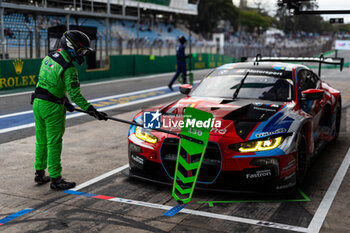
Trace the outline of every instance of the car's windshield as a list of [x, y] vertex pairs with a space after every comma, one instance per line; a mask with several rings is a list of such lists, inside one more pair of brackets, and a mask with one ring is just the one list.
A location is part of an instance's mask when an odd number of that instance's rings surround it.
[[[244, 82], [236, 98], [241, 98], [258, 99], [276, 101], [289, 101], [293, 99], [293, 82], [291, 78], [280, 77], [265, 75], [259, 75], [255, 73], [249, 73]], [[233, 74], [225, 75], [225, 70], [221, 71], [223, 75], [220, 75], [220, 73], [214, 73], [215, 76], [209, 76], [202, 80], [202, 82], [195, 88], [191, 94], [191, 96], [206, 97], [213, 97], [232, 98], [235, 91], [244, 77], [246, 73]]]

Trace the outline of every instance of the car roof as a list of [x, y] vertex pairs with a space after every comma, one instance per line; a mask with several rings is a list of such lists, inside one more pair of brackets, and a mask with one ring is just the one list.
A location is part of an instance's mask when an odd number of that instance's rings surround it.
[[309, 68], [304, 65], [300, 64], [291, 63], [275, 62], [257, 62], [259, 63], [253, 62], [243, 62], [241, 63], [228, 63], [220, 66], [216, 68], [217, 70], [230, 69], [261, 69], [273, 71], [280, 70], [287, 71], [291, 71], [294, 69], [298, 68], [302, 68], [310, 70]]

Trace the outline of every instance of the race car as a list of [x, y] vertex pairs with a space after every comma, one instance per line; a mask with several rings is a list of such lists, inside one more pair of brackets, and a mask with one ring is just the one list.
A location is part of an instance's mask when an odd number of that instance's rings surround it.
[[[149, 113], [158, 114], [161, 128], [173, 132], [181, 132], [181, 126], [176, 123], [183, 119], [185, 108], [190, 107], [212, 113], [215, 121], [221, 123], [213, 125], [196, 184], [196, 188], [238, 192], [290, 192], [302, 182], [306, 175], [311, 162], [327, 143], [337, 138], [339, 134], [341, 115], [341, 93], [322, 80], [308, 67], [299, 63], [306, 62], [318, 62], [321, 69], [321, 64], [343, 65], [343, 59], [329, 58], [265, 58], [258, 55], [254, 62], [234, 63], [222, 65], [214, 70], [205, 77], [193, 88], [188, 84], [180, 85], [180, 92], [187, 96], [169, 104], [144, 110], [135, 115], [133, 121], [139, 124], [144, 124], [145, 118]], [[128, 136], [129, 176], [141, 179], [172, 185], [179, 146], [179, 137], [149, 128], [132, 125], [129, 129]], [[180, 154], [187, 162], [194, 162], [198, 157], [190, 157], [182, 148]], [[193, 175], [190, 170], [185, 176], [189, 177]]]

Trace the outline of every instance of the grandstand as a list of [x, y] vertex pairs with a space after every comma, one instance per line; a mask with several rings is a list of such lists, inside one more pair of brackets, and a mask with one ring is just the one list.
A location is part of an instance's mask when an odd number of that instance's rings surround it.
[[[49, 49], [48, 28], [63, 24], [68, 28], [72, 25], [97, 27], [97, 57], [104, 60], [110, 54], [153, 54], [158, 55], [173, 54], [177, 38], [181, 35], [189, 36], [188, 29], [181, 19], [183, 15], [197, 15], [197, 1], [190, 0], [78, 0], [69, 1], [65, 0], [56, 1], [51, 0], [35, 1], [31, 0], [23, 1], [10, 1], [2, 0], [1, 5], [1, 27], [4, 33], [1, 37], [1, 50], [2, 58], [40, 58], [46, 55]], [[210, 49], [210, 43], [203, 43]]]

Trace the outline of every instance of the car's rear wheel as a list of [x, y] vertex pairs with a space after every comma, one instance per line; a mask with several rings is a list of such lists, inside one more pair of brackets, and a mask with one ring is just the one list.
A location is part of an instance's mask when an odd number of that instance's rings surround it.
[[303, 182], [305, 177], [307, 173], [309, 162], [307, 150], [307, 142], [304, 134], [302, 133], [304, 132], [300, 132], [297, 143], [297, 154], [296, 158], [297, 160], [296, 165], [297, 163], [296, 174], [297, 184], [299, 185]]

